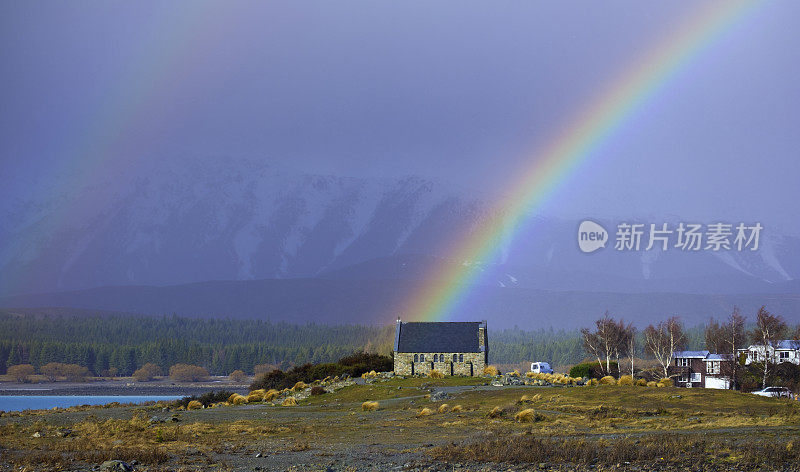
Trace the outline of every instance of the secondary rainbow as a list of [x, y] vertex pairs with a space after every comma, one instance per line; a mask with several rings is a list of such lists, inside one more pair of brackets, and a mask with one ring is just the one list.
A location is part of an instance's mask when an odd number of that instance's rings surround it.
[[[545, 202], [555, 188], [579, 165], [591, 156], [640, 106], [651, 98], [673, 77], [688, 66], [692, 59], [741, 20], [758, 2], [750, 0], [726, 2], [712, 2], [684, 22], [639, 61], [635, 62], [593, 100], [583, 110], [562, 132], [543, 149], [532, 154], [533, 164], [520, 172], [520, 178], [510, 184], [508, 196], [494, 205], [492, 214], [506, 214], [504, 224], [484, 222], [453, 245], [453, 250], [447, 259], [451, 261], [492, 261], [505, 241], [516, 234], [528, 216]], [[449, 319], [481, 273], [480, 268], [475, 264], [456, 265], [445, 263], [428, 276], [428, 283], [399, 311], [405, 319], [424, 321], [439, 321]]]

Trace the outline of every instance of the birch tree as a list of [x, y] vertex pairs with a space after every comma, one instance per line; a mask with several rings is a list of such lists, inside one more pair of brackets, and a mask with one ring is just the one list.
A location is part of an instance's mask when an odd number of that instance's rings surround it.
[[769, 351], [785, 334], [787, 329], [787, 325], [781, 316], [770, 314], [763, 305], [758, 311], [756, 317], [756, 328], [753, 330], [752, 335], [756, 345], [761, 346], [764, 350], [764, 366], [762, 382], [762, 388], [766, 388], [766, 382], [769, 366], [772, 360]]
[[645, 342], [647, 350], [652, 353], [656, 360], [663, 367], [664, 377], [668, 377], [668, 368], [675, 352], [681, 349], [685, 344], [685, 337], [683, 331], [683, 326], [677, 317], [671, 317], [666, 321], [660, 322], [657, 326], [650, 325], [644, 330]]

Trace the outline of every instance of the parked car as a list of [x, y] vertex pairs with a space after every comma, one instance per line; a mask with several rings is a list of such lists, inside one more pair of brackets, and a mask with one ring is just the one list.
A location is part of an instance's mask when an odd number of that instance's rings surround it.
[[554, 373], [553, 369], [550, 367], [549, 363], [545, 362], [532, 362], [530, 370], [534, 373], [550, 373], [550, 374]]
[[791, 392], [788, 388], [784, 387], [767, 387], [761, 390], [752, 392], [753, 394], [763, 396], [769, 397], [788, 398], [792, 398]]

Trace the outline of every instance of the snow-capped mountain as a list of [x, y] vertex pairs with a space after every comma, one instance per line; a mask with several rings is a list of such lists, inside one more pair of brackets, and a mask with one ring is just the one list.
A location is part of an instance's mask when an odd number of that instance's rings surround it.
[[43, 292], [115, 285], [169, 285], [214, 280], [242, 280], [276, 278], [412, 279], [425, 277], [434, 263], [483, 264], [480, 284], [497, 287], [628, 292], [669, 291], [698, 293], [793, 292], [783, 287], [800, 275], [800, 239], [766, 232], [757, 252], [694, 253], [668, 252], [616, 252], [608, 248], [587, 256], [576, 249], [577, 221], [538, 216], [503, 249], [503, 262], [441, 260], [452, 256], [451, 245], [482, 222], [500, 220], [502, 215], [491, 215], [488, 196], [417, 176], [392, 179], [362, 178], [306, 174], [255, 161], [233, 159], [221, 164], [172, 159], [117, 171], [104, 177], [84, 176], [91, 184], [69, 186], [67, 182], [80, 182], [82, 176], [60, 179], [43, 191], [41, 187], [30, 196], [4, 196], [0, 208], [0, 294]]

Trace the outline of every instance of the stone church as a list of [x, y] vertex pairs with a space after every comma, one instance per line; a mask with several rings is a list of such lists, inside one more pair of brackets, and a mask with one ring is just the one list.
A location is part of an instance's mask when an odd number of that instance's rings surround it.
[[486, 321], [478, 322], [404, 322], [397, 320], [394, 347], [394, 373], [398, 375], [426, 375], [434, 369], [446, 375], [454, 375], [475, 376], [482, 375], [484, 369], [488, 364], [488, 341]]

